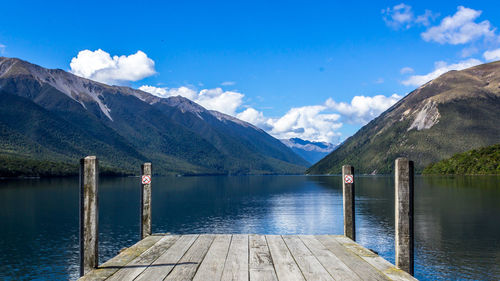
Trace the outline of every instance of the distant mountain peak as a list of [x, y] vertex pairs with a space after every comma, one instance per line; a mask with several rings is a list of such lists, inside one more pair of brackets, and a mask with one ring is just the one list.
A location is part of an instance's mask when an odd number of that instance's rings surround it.
[[326, 142], [318, 142], [305, 140], [298, 138], [293, 138], [289, 139], [283, 139], [279, 140], [281, 141], [286, 145], [290, 147], [295, 147], [300, 148], [307, 151], [311, 151], [324, 152], [328, 153], [332, 151], [333, 151], [336, 146], [336, 145]]
[[208, 110], [196, 103], [181, 96], [162, 98], [143, 91], [122, 86], [111, 86], [74, 75], [59, 69], [47, 69], [21, 60], [1, 57], [0, 62], [0, 130], [2, 134], [0, 141], [0, 156], [5, 153], [16, 156], [67, 162], [75, 161], [84, 155], [98, 155], [104, 164], [133, 172], [144, 160], [156, 163], [157, 173], [206, 174], [269, 174], [302, 173], [308, 163], [278, 140], [249, 123], [216, 111]]
[[450, 71], [414, 90], [376, 118], [368, 123], [331, 153], [322, 160], [309, 168], [308, 173], [314, 174], [331, 173], [340, 173], [342, 165], [351, 164], [361, 173], [392, 173], [394, 160], [398, 157], [407, 157], [414, 161], [416, 171], [420, 171], [431, 162], [435, 162], [461, 152], [479, 147], [500, 143], [500, 109], [500, 61], [480, 65], [459, 71]]
[[292, 138], [290, 139], [280, 139], [280, 141], [293, 150], [293, 151], [312, 164], [316, 163], [318, 161], [327, 155], [335, 149], [336, 145], [326, 142], [319, 142], [304, 140], [300, 138]]

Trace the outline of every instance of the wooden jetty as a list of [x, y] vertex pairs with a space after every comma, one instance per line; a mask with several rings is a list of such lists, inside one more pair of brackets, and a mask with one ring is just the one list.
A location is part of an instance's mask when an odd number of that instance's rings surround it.
[[87, 157], [81, 160], [80, 241], [81, 248], [80, 267], [81, 280], [244, 280], [248, 281], [277, 280], [416, 280], [413, 275], [413, 163], [406, 158], [397, 158], [396, 163], [396, 180], [395, 184], [396, 196], [395, 208], [396, 216], [396, 267], [372, 251], [355, 242], [354, 221], [354, 168], [350, 166], [343, 167], [344, 221], [344, 235], [270, 235], [248, 234], [189, 234], [185, 235], [151, 234], [151, 164], [147, 163], [142, 166], [141, 227], [140, 231], [142, 239], [134, 245], [121, 251], [118, 255], [98, 266], [97, 219], [98, 215], [97, 204], [97, 158]]

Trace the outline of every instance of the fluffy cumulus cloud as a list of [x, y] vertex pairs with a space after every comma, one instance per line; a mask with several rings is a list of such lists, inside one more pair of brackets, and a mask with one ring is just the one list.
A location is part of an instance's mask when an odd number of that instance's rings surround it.
[[395, 29], [399, 29], [403, 28], [408, 29], [416, 24], [426, 26], [430, 25], [431, 20], [433, 20], [438, 16], [429, 10], [425, 10], [424, 14], [419, 15], [415, 16], [411, 6], [402, 3], [382, 10], [383, 18], [387, 25]]
[[254, 124], [264, 129], [277, 138], [290, 138], [297, 137], [309, 140], [337, 143], [341, 140], [341, 134], [337, 131], [343, 126], [343, 122], [354, 124], [363, 125], [367, 123], [401, 99], [401, 96], [395, 94], [391, 96], [378, 95], [373, 97], [365, 96], [355, 96], [350, 103], [340, 102], [336, 102], [330, 98], [324, 104], [299, 107], [290, 109], [286, 114], [280, 117], [272, 118], [268, 118], [262, 113], [252, 108], [248, 108], [236, 116], [239, 118]]
[[491, 61], [500, 60], [500, 48], [498, 49], [484, 52], [483, 56], [487, 61]]
[[205, 89], [198, 91], [188, 87], [170, 88], [162, 88], [146, 85], [139, 87], [139, 89], [160, 97], [181, 96], [185, 97], [199, 104], [208, 109], [217, 111], [234, 116], [236, 115], [236, 111], [243, 103], [244, 95], [238, 92], [232, 91], [225, 91], [220, 88], [209, 89]]
[[94, 51], [86, 50], [80, 51], [77, 56], [72, 59], [70, 65], [70, 71], [74, 74], [82, 77], [101, 82], [111, 84], [118, 84], [130, 81], [137, 81], [155, 74], [155, 62], [147, 56], [144, 52], [138, 51], [134, 54], [129, 55], [115, 56], [111, 57], [110, 54], [100, 49]]
[[296, 137], [308, 140], [319, 141], [338, 142], [341, 135], [337, 130], [342, 127], [342, 123], [338, 120], [342, 117], [338, 114], [325, 112], [328, 108], [323, 105], [314, 105], [312, 106], [304, 106], [290, 109], [286, 114], [278, 118], [269, 118], [266, 125], [270, 127], [269, 133], [278, 138], [285, 139]]
[[393, 105], [403, 97], [396, 94], [390, 96], [378, 95], [372, 97], [368, 96], [355, 96], [350, 103], [340, 102], [336, 102], [331, 98], [326, 101], [325, 104], [330, 109], [340, 113], [348, 123], [362, 124], [363, 125], [376, 117], [381, 113]]
[[482, 11], [472, 9], [461, 6], [459, 6], [456, 13], [454, 15], [445, 17], [439, 25], [431, 27], [426, 31], [421, 34], [422, 38], [426, 41], [433, 41], [442, 44], [449, 44], [456, 45], [471, 42], [483, 37], [493, 37], [495, 34], [495, 28], [493, 28], [488, 20], [485, 20], [477, 23], [476, 19], [481, 15]]
[[421, 75], [414, 75], [403, 81], [402, 84], [409, 86], [420, 86], [432, 80], [449, 71], [454, 70], [461, 70], [481, 64], [482, 62], [479, 60], [471, 58], [471, 59], [461, 61], [457, 63], [453, 64], [448, 64], [443, 61], [435, 62], [435, 66], [433, 71], [427, 74]]
[[244, 104], [244, 95], [238, 92], [230, 91], [225, 91], [221, 88], [197, 90], [188, 87], [170, 88], [162, 88], [144, 85], [140, 89], [160, 97], [183, 96], [196, 102], [210, 110], [216, 110], [231, 115], [255, 125], [277, 138], [290, 138], [297, 137], [308, 140], [317, 141], [325, 141], [335, 143], [340, 142], [342, 135], [338, 131], [342, 126], [344, 122], [363, 125], [397, 102], [401, 97], [397, 95], [387, 96], [380, 95], [372, 97], [362, 96], [355, 96], [350, 103], [336, 102], [329, 98], [324, 104], [299, 107], [292, 108], [282, 116], [266, 116], [263, 112]]

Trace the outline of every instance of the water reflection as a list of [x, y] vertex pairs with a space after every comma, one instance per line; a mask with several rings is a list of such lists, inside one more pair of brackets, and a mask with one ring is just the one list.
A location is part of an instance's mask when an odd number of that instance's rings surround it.
[[[343, 230], [342, 221], [341, 179], [337, 176], [240, 176], [234, 177], [153, 178], [153, 232], [188, 233], [334, 234], [341, 234]], [[415, 177], [415, 213], [416, 277], [423, 280], [443, 280], [458, 279], [500, 280], [500, 224], [496, 222], [500, 212], [500, 177]], [[12, 280], [41, 278], [52, 280], [76, 279], [78, 272], [78, 178], [66, 179], [18, 180], [0, 181], [0, 279]], [[115, 255], [117, 251], [134, 243], [139, 239], [139, 206], [140, 190], [137, 178], [102, 178], [100, 182], [99, 201], [100, 260], [105, 260]], [[394, 200], [393, 177], [376, 176], [356, 177], [356, 229], [358, 242], [375, 251], [394, 263]]]

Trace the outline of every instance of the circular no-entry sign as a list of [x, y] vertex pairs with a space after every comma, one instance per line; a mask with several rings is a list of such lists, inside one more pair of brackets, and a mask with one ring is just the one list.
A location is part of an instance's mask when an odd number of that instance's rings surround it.
[[353, 175], [345, 175], [344, 180], [344, 181], [346, 184], [350, 184], [353, 183], [354, 179], [353, 181]]
[[151, 176], [147, 175], [143, 175], [142, 178], [142, 184], [150, 184], [151, 182]]

